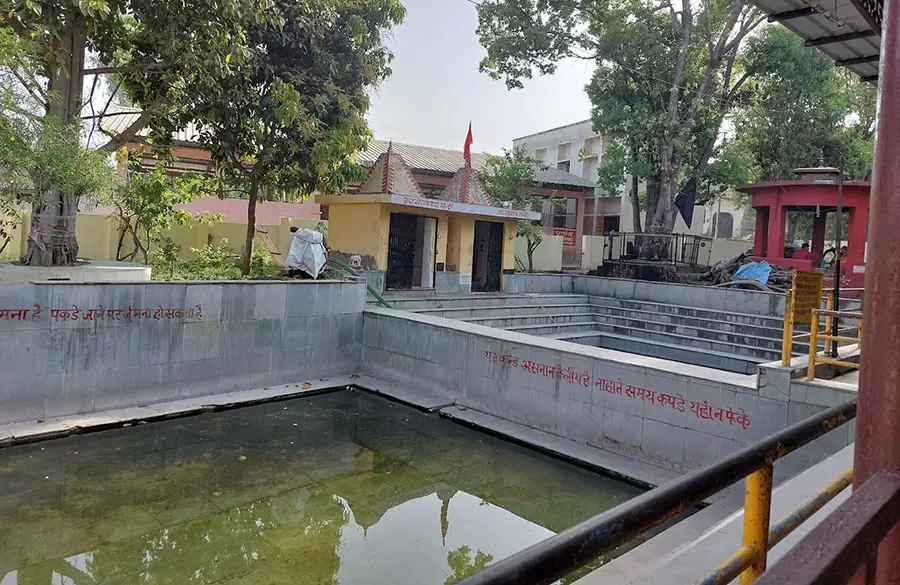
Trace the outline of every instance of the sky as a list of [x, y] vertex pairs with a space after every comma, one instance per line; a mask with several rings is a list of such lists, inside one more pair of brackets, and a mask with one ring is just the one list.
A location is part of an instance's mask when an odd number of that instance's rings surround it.
[[477, 18], [476, 7], [468, 0], [401, 0], [408, 11], [404, 23], [393, 31], [389, 44], [395, 55], [393, 75], [383, 83], [374, 96], [368, 119], [376, 139], [462, 150], [470, 120], [473, 128], [474, 151], [497, 153], [510, 146], [515, 138], [590, 118], [590, 105], [583, 88], [591, 76], [588, 64], [581, 62], [562, 63], [554, 75], [525, 81], [525, 89], [508, 90], [502, 81], [495, 81], [477, 68], [485, 53], [476, 36]]

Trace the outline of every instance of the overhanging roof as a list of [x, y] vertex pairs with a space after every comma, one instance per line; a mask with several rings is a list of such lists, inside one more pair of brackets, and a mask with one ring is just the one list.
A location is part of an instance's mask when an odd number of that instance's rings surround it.
[[779, 22], [804, 39], [807, 45], [816, 48], [835, 60], [836, 65], [846, 67], [866, 81], [876, 82], [878, 74], [878, 60], [881, 38], [881, 20], [883, 12], [883, 0], [749, 0], [767, 14], [770, 22]]

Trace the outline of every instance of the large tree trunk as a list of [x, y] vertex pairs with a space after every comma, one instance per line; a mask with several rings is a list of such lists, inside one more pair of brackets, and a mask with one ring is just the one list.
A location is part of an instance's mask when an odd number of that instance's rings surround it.
[[255, 237], [256, 215], [256, 209], [258, 201], [259, 189], [259, 183], [255, 173], [252, 174], [248, 204], [248, 210], [247, 231], [242, 262], [242, 272], [245, 276], [250, 275], [252, 264]]
[[[26, 255], [23, 260], [26, 264], [38, 266], [63, 266], [75, 263], [78, 253], [78, 246], [75, 235], [76, 218], [78, 211], [78, 195], [63, 192], [57, 187], [52, 187], [40, 193], [40, 200], [34, 205]], [[46, 109], [46, 117], [61, 128], [80, 120], [81, 101], [85, 47], [84, 21], [76, 10], [70, 10], [66, 16], [69, 25], [61, 40], [60, 47], [48, 84], [49, 93], [51, 97]]]
[[[633, 231], [639, 233], [643, 232], [641, 221], [641, 213], [639, 195], [639, 180], [636, 173], [633, 172], [632, 177], [630, 198], [633, 217]], [[636, 169], [637, 153], [636, 149], [632, 149], [632, 169]]]

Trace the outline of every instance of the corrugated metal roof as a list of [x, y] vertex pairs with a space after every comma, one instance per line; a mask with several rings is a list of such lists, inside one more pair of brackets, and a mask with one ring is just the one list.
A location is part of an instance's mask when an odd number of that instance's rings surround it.
[[[769, 20], [779, 22], [806, 40], [807, 46], [813, 46], [835, 60], [837, 64], [846, 67], [867, 81], [877, 81], [881, 28], [881, 10], [882, 0], [749, 0], [770, 16]], [[880, 12], [873, 16], [869, 10]]]
[[[359, 153], [356, 158], [358, 164], [365, 166], [373, 166], [378, 157], [387, 151], [389, 144], [392, 144], [393, 151], [401, 155], [409, 167], [414, 171], [446, 173], [451, 175], [456, 173], [465, 163], [462, 151], [391, 142], [382, 140], [373, 140], [366, 150]], [[553, 168], [536, 170], [536, 178], [539, 183], [584, 188], [593, 188], [597, 185], [574, 174]], [[472, 167], [478, 170], [485, 169], [488, 155], [472, 152]]]
[[[113, 134], [119, 134], [128, 128], [133, 122], [137, 120], [141, 113], [141, 109], [112, 105], [107, 111], [107, 115], [101, 118], [101, 123], [104, 129]], [[190, 123], [186, 128], [175, 133], [172, 137], [173, 141], [187, 143], [196, 143], [199, 139], [199, 134], [194, 124]], [[149, 135], [149, 131], [145, 127], [138, 132], [138, 136], [145, 137]]]
[[[400, 154], [413, 171], [436, 172], [454, 175], [465, 163], [462, 151], [437, 148], [393, 142], [393, 151]], [[536, 170], [536, 179], [540, 184], [584, 188], [593, 188], [597, 185], [574, 174], [553, 168]], [[107, 115], [100, 120], [103, 126], [109, 133], [118, 134], [128, 128], [140, 115], [139, 109], [111, 105]], [[382, 140], [372, 140], [365, 151], [358, 153], [356, 159], [359, 164], [369, 167], [386, 151], [390, 142]], [[190, 124], [187, 128], [174, 134], [172, 139], [177, 142], [194, 143], [198, 142], [198, 134], [194, 125]], [[487, 154], [472, 152], [472, 167], [481, 171], [486, 166]], [[149, 132], [143, 128], [137, 135], [146, 137]]]

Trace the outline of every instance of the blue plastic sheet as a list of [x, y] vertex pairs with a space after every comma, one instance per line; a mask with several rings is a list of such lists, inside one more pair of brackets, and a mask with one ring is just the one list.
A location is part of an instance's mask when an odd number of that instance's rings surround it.
[[741, 280], [755, 280], [766, 285], [773, 269], [766, 261], [762, 262], [754, 262], [743, 265], [732, 277], [731, 280], [733, 282]]

